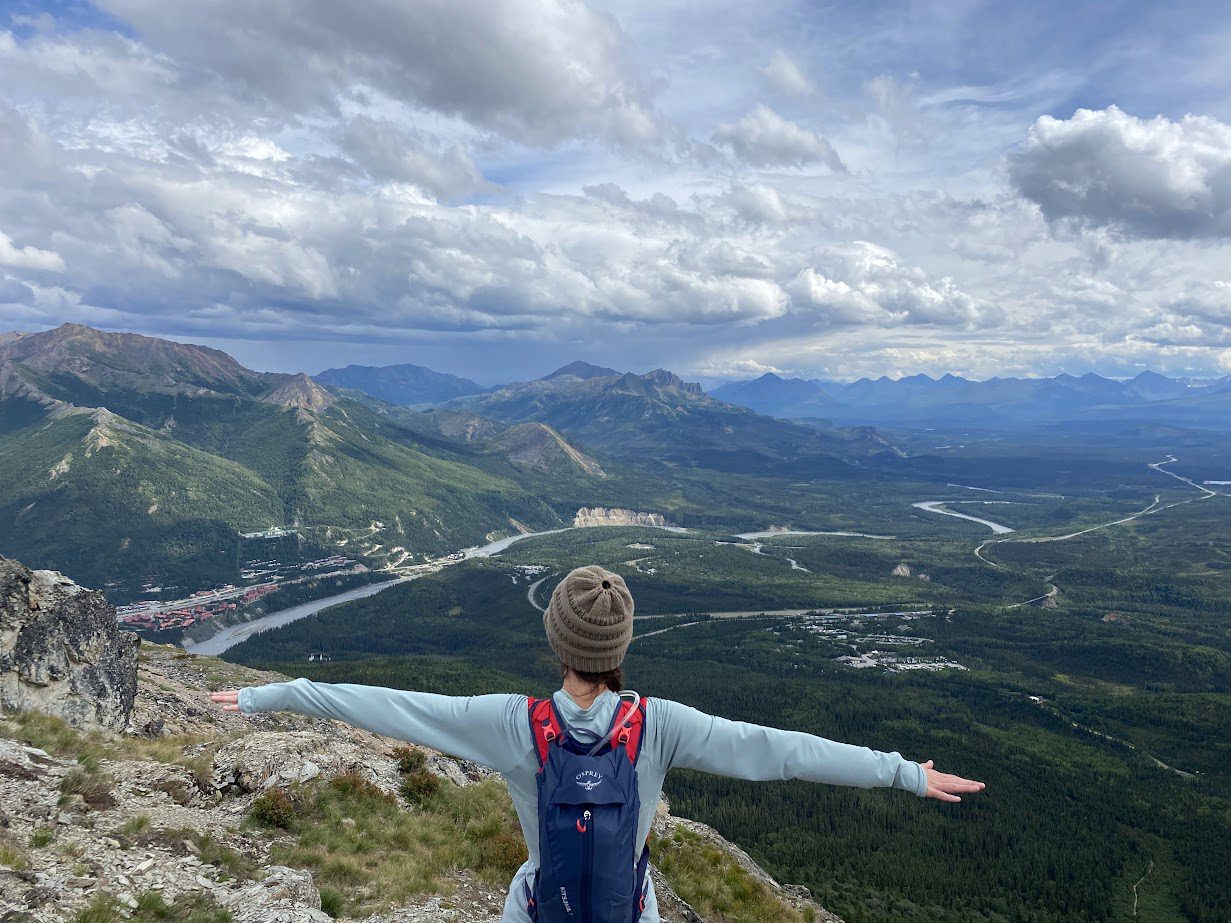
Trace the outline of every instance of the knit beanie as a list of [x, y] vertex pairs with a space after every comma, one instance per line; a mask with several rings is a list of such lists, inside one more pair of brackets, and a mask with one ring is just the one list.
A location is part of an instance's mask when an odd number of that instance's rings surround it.
[[556, 586], [544, 615], [544, 624], [549, 644], [565, 665], [584, 672], [604, 672], [620, 666], [632, 638], [634, 604], [622, 577], [597, 565], [575, 568]]

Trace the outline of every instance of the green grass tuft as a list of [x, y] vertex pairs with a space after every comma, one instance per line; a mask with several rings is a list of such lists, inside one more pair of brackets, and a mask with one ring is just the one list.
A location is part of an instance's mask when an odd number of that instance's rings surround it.
[[89, 905], [75, 916], [75, 923], [120, 923], [125, 920], [134, 923], [233, 923], [232, 915], [206, 895], [199, 893], [186, 893], [179, 895], [169, 903], [157, 892], [148, 891], [136, 896], [138, 906], [131, 910], [112, 895], [105, 892], [98, 893]]
[[808, 923], [804, 915], [780, 899], [771, 888], [739, 865], [732, 856], [688, 830], [676, 828], [669, 837], [655, 839], [650, 846], [656, 863], [678, 895], [689, 904], [703, 917], [716, 923]]
[[114, 806], [115, 800], [112, 793], [115, 786], [114, 779], [100, 770], [92, 769], [83, 761], [82, 765], [72, 769], [61, 779], [60, 790], [65, 798], [79, 794], [90, 808], [96, 809]]
[[15, 844], [5, 840], [0, 840], [0, 867], [6, 867], [19, 872], [28, 867], [28, 860], [23, 850]]
[[[312, 870], [328, 912], [335, 916], [360, 915], [405, 902], [422, 893], [451, 893], [454, 870], [464, 867], [489, 884], [504, 886], [527, 856], [506, 787], [492, 781], [462, 788], [437, 782], [434, 791], [424, 792], [414, 811], [404, 810], [396, 797], [387, 794], [358, 773], [345, 773], [327, 782], [315, 782], [290, 794], [269, 792], [257, 800], [249, 819], [262, 826], [279, 825], [295, 838], [291, 845], [274, 845], [271, 860]], [[416, 768], [408, 778], [427, 771]]]
[[53, 841], [54, 837], [54, 832], [53, 828], [47, 827], [40, 827], [31, 834], [30, 841], [31, 848], [40, 849], [45, 847]]

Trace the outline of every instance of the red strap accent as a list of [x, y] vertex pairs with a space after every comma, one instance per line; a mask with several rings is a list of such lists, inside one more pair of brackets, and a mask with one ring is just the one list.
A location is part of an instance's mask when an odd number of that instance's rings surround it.
[[[536, 746], [536, 752], [541, 770], [546, 761], [550, 744], [561, 737], [561, 730], [550, 699], [538, 699], [528, 697], [529, 719]], [[616, 744], [624, 746], [629, 761], [635, 766], [637, 760], [644, 724], [647, 699], [643, 698], [636, 710], [632, 709], [631, 702], [621, 701], [614, 724], [615, 730], [613, 737]]]
[[561, 731], [550, 699], [536, 699], [530, 696], [528, 703], [529, 719], [536, 746], [536, 752], [541, 770], [546, 760], [551, 742], [560, 739]]
[[645, 719], [645, 707], [648, 700], [643, 697], [635, 711], [631, 702], [621, 702], [617, 716], [614, 737], [616, 744], [624, 745], [626, 754], [630, 762], [635, 765], [637, 760]]

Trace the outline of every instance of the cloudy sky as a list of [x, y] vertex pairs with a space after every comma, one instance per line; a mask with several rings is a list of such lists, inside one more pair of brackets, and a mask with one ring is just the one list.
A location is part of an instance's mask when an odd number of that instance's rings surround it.
[[706, 382], [773, 371], [833, 379], [950, 371], [974, 377], [1065, 372], [1223, 374], [1231, 368], [1231, 13], [1225, 3], [842, 3], [727, 0], [282, 0], [5, 1], [0, 7], [0, 329], [35, 331], [71, 321], [219, 346], [257, 369], [318, 371], [331, 365], [413, 362], [491, 382], [537, 376], [576, 357], [639, 372], [661, 365]]

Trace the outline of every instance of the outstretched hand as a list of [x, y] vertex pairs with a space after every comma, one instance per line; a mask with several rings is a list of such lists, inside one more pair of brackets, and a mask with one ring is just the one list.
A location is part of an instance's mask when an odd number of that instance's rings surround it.
[[921, 764], [925, 771], [927, 779], [927, 797], [949, 802], [960, 802], [961, 798], [957, 793], [977, 792], [985, 789], [985, 783], [968, 779], [952, 774], [939, 772], [933, 769], [933, 761], [929, 760]]
[[224, 712], [239, 712], [238, 697], [239, 693], [238, 690], [228, 690], [211, 693], [210, 696], [211, 701], [221, 704]]

